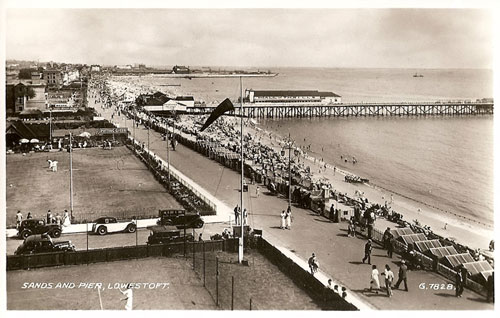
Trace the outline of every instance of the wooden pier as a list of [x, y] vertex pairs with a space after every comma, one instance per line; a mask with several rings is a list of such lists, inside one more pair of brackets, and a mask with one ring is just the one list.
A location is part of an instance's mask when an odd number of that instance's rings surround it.
[[[277, 105], [268, 105], [264, 106], [260, 105], [246, 104], [243, 105], [243, 116], [253, 118], [301, 118], [324, 117], [364, 117], [387, 116], [444, 116], [467, 115], [488, 115], [493, 114], [493, 103], [468, 102], [466, 103], [461, 102], [455, 103], [448, 103], [346, 103], [331, 105], [289, 105], [285, 104]], [[209, 114], [216, 106], [210, 106], [204, 107], [198, 106], [196, 107], [188, 107], [188, 114]], [[239, 105], [235, 103], [236, 110], [230, 113], [238, 116], [242, 113]]]

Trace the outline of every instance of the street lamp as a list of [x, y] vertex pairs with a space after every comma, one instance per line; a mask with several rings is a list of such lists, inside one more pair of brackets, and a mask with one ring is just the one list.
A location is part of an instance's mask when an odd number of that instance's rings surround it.
[[[291, 209], [291, 190], [292, 186], [291, 177], [291, 151], [293, 147], [293, 140], [292, 142], [291, 137], [290, 132], [288, 138], [286, 142], [286, 146], [283, 149], [288, 149], [288, 173], [289, 181], [288, 179], [289, 184], [288, 199], [288, 208]], [[282, 151], [282, 155], [284, 155], [284, 150]]]

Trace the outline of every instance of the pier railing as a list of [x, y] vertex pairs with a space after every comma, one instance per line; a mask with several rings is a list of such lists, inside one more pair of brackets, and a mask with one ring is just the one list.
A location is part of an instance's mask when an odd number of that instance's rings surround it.
[[[390, 116], [443, 116], [466, 115], [486, 115], [493, 114], [493, 103], [477, 102], [468, 102], [458, 101], [456, 102], [411, 102], [389, 103], [347, 103], [324, 105], [279, 104], [272, 105], [272, 104], [261, 105], [257, 104], [244, 104], [243, 109], [243, 116], [253, 118], [299, 118], [322, 117], [367, 117]], [[214, 110], [216, 106], [196, 106], [187, 108], [188, 114], [208, 114]], [[228, 114], [237, 116], [241, 116], [241, 111], [240, 106]]]

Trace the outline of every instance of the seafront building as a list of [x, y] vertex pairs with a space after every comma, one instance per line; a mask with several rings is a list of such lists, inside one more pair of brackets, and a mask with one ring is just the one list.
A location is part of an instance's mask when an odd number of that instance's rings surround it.
[[279, 103], [283, 104], [319, 105], [341, 104], [341, 96], [332, 92], [322, 92], [315, 90], [261, 90], [245, 89], [245, 97], [247, 101], [253, 104], [266, 105], [271, 105]]

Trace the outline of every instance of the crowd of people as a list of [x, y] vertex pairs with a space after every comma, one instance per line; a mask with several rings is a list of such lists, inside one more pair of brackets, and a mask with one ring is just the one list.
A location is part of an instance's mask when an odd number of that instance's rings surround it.
[[[58, 213], [53, 214], [50, 209], [46, 212], [46, 217], [40, 217], [38, 218], [45, 219], [47, 225], [48, 224], [54, 224], [66, 227], [72, 224], [71, 223], [70, 213], [66, 209], [62, 214], [62, 215]], [[19, 209], [16, 214], [16, 228], [19, 229], [24, 218], [23, 214]], [[32, 211], [28, 211], [25, 220], [34, 219], [34, 215], [30, 212]]]

